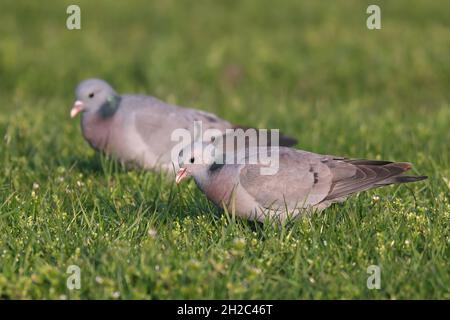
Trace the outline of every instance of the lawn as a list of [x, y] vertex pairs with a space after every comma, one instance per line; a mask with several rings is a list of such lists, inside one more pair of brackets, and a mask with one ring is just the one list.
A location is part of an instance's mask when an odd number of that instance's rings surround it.
[[[329, 299], [450, 299], [449, 235], [450, 225], [450, 3], [446, 1], [214, 1], [30, 1], [1, 0], [0, 20], [0, 299], [142, 299], [190, 298]], [[126, 169], [102, 155], [96, 154], [82, 138], [78, 121], [68, 117], [77, 82], [92, 75], [109, 81], [120, 92], [148, 93], [167, 101], [212, 112], [234, 123], [281, 130], [300, 139], [297, 147], [315, 152], [347, 156], [413, 162], [414, 173], [430, 176], [423, 182], [374, 190], [351, 197], [345, 204], [336, 205], [316, 215], [280, 225], [246, 222], [211, 205], [192, 181], [178, 185], [163, 174]], [[381, 7], [382, 30], [366, 29], [366, 7], [374, 2]], [[81, 30], [66, 30], [66, 6], [75, 3], [81, 7]], [[81, 289], [69, 290], [66, 284], [70, 264], [80, 267]], [[380, 266], [381, 289], [367, 289], [368, 266]]]

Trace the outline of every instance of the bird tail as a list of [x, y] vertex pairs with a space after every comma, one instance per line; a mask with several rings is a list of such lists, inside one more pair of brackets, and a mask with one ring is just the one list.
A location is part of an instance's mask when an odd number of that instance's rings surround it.
[[406, 183], [420, 181], [426, 179], [426, 176], [419, 176], [403, 175], [404, 172], [412, 168], [412, 164], [405, 162], [395, 162], [371, 160], [358, 160], [348, 159], [343, 161], [351, 164], [356, 167], [356, 172], [351, 176], [347, 176], [343, 178], [333, 181], [332, 187], [329, 194], [324, 200], [331, 200], [347, 196], [353, 193], [396, 183]]
[[392, 168], [399, 168], [403, 171], [400, 174], [392, 176], [384, 180], [378, 182], [373, 185], [377, 186], [381, 186], [399, 183], [407, 183], [419, 181], [424, 180], [428, 178], [427, 176], [421, 176], [403, 175], [403, 172], [410, 170], [412, 168], [412, 164], [407, 162], [395, 162], [382, 166], [385, 168], [391, 167]]

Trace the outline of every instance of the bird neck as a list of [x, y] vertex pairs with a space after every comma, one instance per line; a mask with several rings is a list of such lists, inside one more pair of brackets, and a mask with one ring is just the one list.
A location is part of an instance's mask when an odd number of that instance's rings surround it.
[[109, 143], [110, 133], [111, 135], [111, 129], [113, 125], [113, 121], [115, 118], [111, 116], [107, 117], [102, 116], [100, 113], [96, 112], [97, 113], [85, 113], [82, 115], [81, 122], [82, 132], [85, 138], [94, 149], [102, 151], [107, 151]]
[[195, 174], [194, 179], [198, 187], [202, 190], [203, 190], [209, 186], [209, 177], [208, 172], [204, 171], [206, 172], [199, 172]]

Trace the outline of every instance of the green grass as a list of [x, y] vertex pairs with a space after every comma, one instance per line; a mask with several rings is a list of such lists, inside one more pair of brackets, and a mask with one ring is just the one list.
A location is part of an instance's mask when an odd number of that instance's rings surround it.
[[[0, 264], [0, 298], [76, 299], [97, 298], [289, 298], [296, 299], [313, 298], [450, 299], [450, 273], [449, 266], [450, 92], [449, 1], [375, 1], [382, 9], [382, 30], [370, 31], [365, 27], [367, 1], [251, 1], [160, 1], [146, 2], [76, 1], [82, 9], [82, 30], [70, 31], [65, 28], [66, 7], [74, 1], [2, 1], [0, 13]], [[320, 153], [413, 162], [415, 173], [429, 175], [428, 181], [362, 193], [315, 216], [280, 226], [254, 223], [233, 218], [212, 206], [191, 182], [177, 186], [166, 176], [149, 172], [126, 170], [92, 151], [80, 134], [79, 123], [68, 118], [76, 82], [93, 75], [109, 80], [120, 92], [148, 93], [174, 103], [205, 109], [239, 124], [276, 128], [299, 138], [299, 148]], [[81, 290], [66, 289], [67, 267], [74, 264], [81, 268]], [[381, 266], [381, 290], [367, 290], [368, 265]]]

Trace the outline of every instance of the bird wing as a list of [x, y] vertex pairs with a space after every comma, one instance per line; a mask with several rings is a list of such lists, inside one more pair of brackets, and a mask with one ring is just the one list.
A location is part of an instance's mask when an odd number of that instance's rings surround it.
[[195, 121], [201, 121], [203, 130], [214, 128], [219, 129], [222, 133], [227, 128], [231, 128], [231, 124], [213, 114], [199, 110], [182, 107], [170, 104], [149, 96], [133, 96], [128, 98], [128, 104], [133, 106], [131, 111], [135, 113], [135, 123], [137, 130], [144, 140], [151, 145], [158, 143], [166, 144], [170, 139], [172, 132], [177, 129], [187, 129], [193, 134]]
[[240, 183], [246, 190], [261, 206], [266, 207], [272, 205], [284, 205], [291, 210], [297, 208], [317, 205], [322, 202], [331, 203], [345, 198], [354, 193], [389, 184], [423, 180], [426, 177], [408, 176], [403, 176], [402, 173], [412, 168], [410, 163], [357, 159], [350, 159], [339, 157], [321, 155], [293, 149], [280, 148], [279, 169], [275, 175], [262, 175], [260, 171], [262, 165], [244, 165], [240, 173]]
[[[333, 173], [333, 179], [329, 194], [324, 200], [334, 200], [358, 192], [370, 189], [376, 187], [393, 183], [408, 182], [401, 179], [403, 173], [411, 168], [411, 163], [397, 162], [357, 159], [343, 159], [345, 160], [333, 161], [333, 160], [325, 162], [330, 168]], [[337, 174], [341, 168], [348, 168], [346, 174], [342, 175]]]
[[261, 168], [266, 167], [261, 164], [247, 164], [243, 166], [240, 172], [240, 185], [257, 201], [259, 205], [266, 208], [285, 207], [291, 210], [302, 207], [306, 207], [315, 205], [322, 201], [328, 194], [331, 187], [333, 177], [331, 169], [323, 162], [330, 157], [302, 151], [286, 148], [279, 148], [279, 169], [274, 175], [261, 175]]

